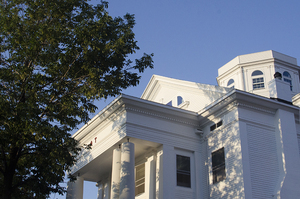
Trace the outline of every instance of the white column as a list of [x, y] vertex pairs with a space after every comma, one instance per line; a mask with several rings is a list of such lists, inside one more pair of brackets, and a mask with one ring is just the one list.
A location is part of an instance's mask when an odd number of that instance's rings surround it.
[[121, 149], [121, 164], [120, 183], [120, 195], [119, 199], [134, 199], [135, 197], [135, 188], [134, 171], [135, 165], [134, 148], [134, 144], [129, 142], [126, 142], [122, 144]]
[[157, 199], [174, 198], [174, 187], [176, 187], [176, 166], [175, 168], [174, 164], [176, 161], [174, 151], [174, 147], [166, 145], [163, 145], [161, 149], [160, 148], [157, 154], [156, 169], [156, 197]]
[[117, 199], [119, 198], [119, 194], [120, 178], [121, 160], [121, 151], [118, 147], [117, 149], [114, 149], [113, 153], [112, 168], [111, 185], [111, 199]]
[[147, 158], [147, 162], [145, 164], [145, 190], [146, 198], [153, 199], [155, 199], [155, 195], [156, 189], [155, 190], [156, 184], [156, 155], [153, 155]]
[[81, 177], [77, 177], [76, 181], [72, 182], [68, 182], [67, 189], [67, 194], [66, 199], [83, 199], [83, 185], [84, 179]]
[[103, 199], [103, 184], [101, 182], [97, 182], [96, 187], [97, 185], [98, 189], [97, 199]]

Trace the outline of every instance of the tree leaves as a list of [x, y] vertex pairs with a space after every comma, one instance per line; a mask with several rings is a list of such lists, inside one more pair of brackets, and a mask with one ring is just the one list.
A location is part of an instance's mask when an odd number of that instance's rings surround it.
[[127, 14], [123, 17], [112, 18], [106, 10], [108, 4], [104, 2], [96, 6], [89, 5], [86, 0], [44, 0], [40, 1], [32, 0], [8, 0], [0, 2], [0, 135], [0, 197], [5, 198], [45, 198], [52, 192], [63, 193], [64, 189], [58, 184], [63, 180], [64, 172], [72, 166], [76, 160], [76, 155], [80, 149], [76, 142], [69, 134], [78, 124], [89, 121], [89, 112], [95, 112], [94, 100], [117, 95], [124, 89], [138, 84], [140, 77], [138, 73], [142, 73], [147, 68], [153, 68], [152, 54], [145, 54], [139, 59], [135, 59], [135, 65], [127, 56], [139, 50], [132, 30], [135, 23], [133, 15]]

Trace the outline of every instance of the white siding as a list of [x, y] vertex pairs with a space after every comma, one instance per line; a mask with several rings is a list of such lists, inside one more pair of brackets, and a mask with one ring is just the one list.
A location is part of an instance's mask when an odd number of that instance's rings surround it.
[[259, 198], [264, 199], [271, 198], [274, 193], [275, 184], [279, 176], [278, 177], [279, 170], [275, 136], [274, 131], [266, 129], [261, 128], [257, 126], [247, 125], [247, 133], [249, 153], [250, 167], [251, 184], [252, 188], [252, 194], [253, 198]]
[[[218, 129], [212, 132], [212, 136], [208, 138], [208, 146], [209, 164], [210, 186], [210, 199], [219, 199], [224, 198], [222, 199], [233, 198], [240, 199], [245, 198], [244, 190], [242, 162], [241, 147], [240, 137], [238, 123], [234, 122], [226, 127]], [[211, 153], [221, 148], [224, 147], [225, 155], [225, 163], [226, 179], [220, 182], [213, 184], [211, 179], [213, 178], [212, 173]], [[223, 125], [226, 126], [226, 124]]]

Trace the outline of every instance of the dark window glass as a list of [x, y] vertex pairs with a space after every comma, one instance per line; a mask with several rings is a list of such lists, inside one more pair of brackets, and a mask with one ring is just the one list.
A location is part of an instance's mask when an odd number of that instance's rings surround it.
[[220, 121], [216, 124], [214, 124], [211, 126], [210, 127], [210, 131], [212, 131], [221, 126], [222, 126], [223, 123], [222, 120]]
[[264, 81], [263, 77], [259, 78], [255, 78], [251, 80], [253, 80], [253, 91], [255, 89], [264, 88]]
[[229, 86], [234, 83], [234, 80], [232, 79], [230, 79], [227, 84], [227, 86]]
[[222, 119], [221, 121], [217, 123], [217, 128], [221, 126], [222, 126]]
[[145, 192], [145, 164], [140, 164], [142, 165], [136, 166], [135, 171], [135, 196], [136, 196]]
[[171, 101], [166, 104], [166, 105], [171, 106], [172, 106], [172, 101]]
[[284, 73], [283, 71], [283, 76], [290, 78], [291, 78], [290, 72], [289, 74], [286, 70]]
[[190, 187], [191, 187], [191, 181], [190, 164], [190, 157], [178, 155], [176, 156], [177, 172], [177, 186]]
[[224, 147], [212, 153], [212, 164], [213, 178], [213, 182], [214, 184], [223, 180], [226, 178], [225, 165], [225, 160]]
[[290, 89], [292, 92], [292, 81], [290, 73], [289, 74], [286, 70], [283, 74], [284, 78], [283, 78], [286, 83], [287, 81], [290, 85]]
[[210, 127], [210, 131], [212, 131], [216, 129], [216, 124], [215, 124]]
[[263, 75], [263, 73], [261, 71], [257, 70], [253, 72], [252, 75], [252, 76]]
[[183, 98], [181, 96], [177, 96], [177, 106], [178, 106], [183, 103]]

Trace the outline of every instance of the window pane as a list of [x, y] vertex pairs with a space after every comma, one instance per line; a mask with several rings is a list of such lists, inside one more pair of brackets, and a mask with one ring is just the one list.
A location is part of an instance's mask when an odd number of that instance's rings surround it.
[[166, 105], [171, 106], [172, 106], [172, 101], [171, 101], [166, 104]]
[[253, 89], [265, 88], [264, 87], [264, 81], [263, 77], [259, 78], [254, 78], [252, 79], [253, 83]]
[[177, 106], [178, 106], [183, 103], [183, 98], [181, 96], [177, 96]]
[[289, 74], [286, 70], [284, 73], [283, 71], [283, 76], [291, 78], [290, 72]]
[[183, 156], [179, 155], [176, 156], [177, 174], [177, 186], [190, 187], [191, 187], [190, 167], [190, 157]]
[[252, 76], [263, 75], [263, 73], [261, 71], [257, 70], [253, 72], [252, 75]]
[[222, 148], [212, 153], [212, 163], [213, 179], [213, 183], [216, 183], [225, 179], [226, 178], [225, 167], [225, 157], [224, 148]]
[[141, 164], [141, 165], [136, 166], [135, 171], [135, 196], [140, 195], [138, 194], [144, 193], [145, 189], [145, 164]]
[[227, 86], [228, 86], [234, 83], [234, 80], [232, 79], [230, 79], [227, 84]]

